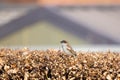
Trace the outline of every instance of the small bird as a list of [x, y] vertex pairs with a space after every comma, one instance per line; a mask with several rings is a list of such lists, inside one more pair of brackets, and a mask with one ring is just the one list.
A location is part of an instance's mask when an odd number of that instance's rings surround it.
[[60, 42], [62, 46], [63, 51], [68, 54], [75, 56], [76, 56], [76, 52], [74, 51], [70, 45], [66, 40], [64, 40], [60, 41]]

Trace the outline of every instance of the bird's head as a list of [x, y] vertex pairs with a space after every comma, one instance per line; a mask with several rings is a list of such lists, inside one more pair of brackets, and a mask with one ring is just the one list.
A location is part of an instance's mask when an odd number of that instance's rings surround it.
[[63, 40], [61, 41], [59, 42], [63, 44], [69, 43], [65, 40]]

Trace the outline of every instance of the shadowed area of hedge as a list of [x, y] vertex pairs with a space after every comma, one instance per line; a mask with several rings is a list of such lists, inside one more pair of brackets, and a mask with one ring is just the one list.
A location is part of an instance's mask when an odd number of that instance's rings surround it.
[[59, 50], [49, 49], [45, 51], [41, 50], [30, 50], [26, 48], [20, 49], [9, 49], [4, 48], [0, 49], [0, 80], [11, 80], [9, 79], [18, 80], [106, 80], [104, 79], [110, 80], [117, 79], [115, 80], [120, 80], [120, 53], [110, 52], [77, 52], [77, 57], [74, 57], [70, 55], [68, 55], [63, 52]]

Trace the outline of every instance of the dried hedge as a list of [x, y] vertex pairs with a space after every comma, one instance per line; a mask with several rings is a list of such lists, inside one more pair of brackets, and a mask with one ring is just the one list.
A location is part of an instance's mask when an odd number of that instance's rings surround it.
[[59, 50], [49, 49], [45, 51], [41, 50], [30, 50], [26, 48], [22, 49], [9, 49], [4, 48], [0, 49], [0, 80], [120, 80], [120, 53], [110, 52], [77, 52], [77, 57], [74, 57], [70, 55], [68, 55], [63, 52]]

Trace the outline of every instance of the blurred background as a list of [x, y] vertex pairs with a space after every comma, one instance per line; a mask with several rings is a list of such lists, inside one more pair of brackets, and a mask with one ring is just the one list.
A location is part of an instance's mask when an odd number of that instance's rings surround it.
[[37, 49], [58, 48], [59, 50], [61, 40], [67, 40], [72, 45], [74, 49], [79, 50], [113, 50], [120, 51], [120, 14], [120, 0], [0, 0], [0, 46], [3, 47], [11, 47], [15, 48], [24, 47], [28, 47], [36, 49]]

